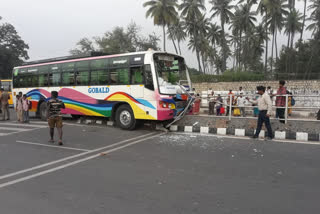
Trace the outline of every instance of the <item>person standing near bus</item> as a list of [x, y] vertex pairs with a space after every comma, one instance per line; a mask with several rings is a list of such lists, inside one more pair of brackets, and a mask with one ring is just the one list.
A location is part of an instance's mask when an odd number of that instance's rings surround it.
[[0, 89], [1, 90], [1, 94], [0, 99], [1, 103], [1, 107], [3, 114], [3, 120], [2, 118], [3, 122], [5, 120], [10, 120], [9, 107], [9, 102], [10, 96], [7, 92], [6, 90], [5, 92], [3, 88]]
[[49, 142], [52, 143], [54, 143], [54, 128], [56, 127], [58, 131], [59, 135], [59, 145], [63, 146], [62, 139], [63, 133], [62, 129], [63, 125], [62, 118], [61, 109], [65, 109], [65, 107], [64, 103], [60, 100], [58, 98], [58, 92], [56, 91], [52, 91], [51, 94], [51, 98], [47, 103], [47, 115], [48, 123], [50, 130], [50, 138]]
[[23, 115], [23, 122], [25, 123], [29, 123], [29, 113], [30, 101], [28, 100], [26, 95], [24, 94], [22, 98]]
[[18, 92], [20, 93], [16, 96], [16, 103], [15, 108], [17, 115], [17, 121], [21, 123], [23, 122], [23, 112], [22, 97], [22, 92]]

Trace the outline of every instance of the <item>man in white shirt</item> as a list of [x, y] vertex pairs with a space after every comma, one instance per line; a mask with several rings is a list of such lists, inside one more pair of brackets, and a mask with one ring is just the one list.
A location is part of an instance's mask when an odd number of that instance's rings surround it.
[[270, 122], [270, 118], [272, 111], [272, 103], [270, 97], [266, 91], [265, 87], [263, 86], [258, 86], [257, 89], [259, 94], [263, 96], [257, 100], [259, 101], [251, 101], [248, 99], [249, 102], [258, 104], [259, 111], [259, 115], [256, 132], [252, 138], [258, 138], [261, 130], [262, 128], [263, 123], [265, 123], [266, 129], [267, 127], [268, 135], [267, 140], [272, 140], [273, 136], [272, 130]]
[[239, 88], [238, 94], [239, 96], [242, 92], [243, 95], [245, 95], [245, 91], [244, 93], [243, 88], [241, 85]]
[[237, 106], [238, 106], [240, 110], [241, 116], [245, 117], [246, 116], [245, 109], [246, 99], [247, 98], [243, 97], [243, 93], [240, 93], [240, 95], [237, 99]]

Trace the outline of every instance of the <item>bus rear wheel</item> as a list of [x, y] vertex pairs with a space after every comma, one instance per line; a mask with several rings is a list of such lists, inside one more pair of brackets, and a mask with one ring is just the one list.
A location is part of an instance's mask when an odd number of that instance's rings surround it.
[[135, 128], [136, 124], [136, 120], [135, 120], [133, 112], [130, 106], [126, 105], [122, 105], [117, 109], [116, 114], [116, 122], [117, 126], [123, 129], [129, 130], [133, 130]]

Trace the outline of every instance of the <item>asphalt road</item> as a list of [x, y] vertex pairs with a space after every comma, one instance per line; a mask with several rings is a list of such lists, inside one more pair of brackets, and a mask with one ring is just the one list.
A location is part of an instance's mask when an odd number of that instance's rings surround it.
[[318, 166], [320, 162], [320, 145], [315, 145], [257, 141], [188, 134], [168, 134], [140, 129], [135, 131], [125, 131], [115, 128], [99, 126], [87, 126], [70, 123], [64, 127], [65, 135], [65, 146], [61, 147], [48, 143], [48, 130], [44, 122], [32, 121], [30, 125], [22, 125], [12, 122], [6, 123], [0, 122], [0, 213], [9, 214], [102, 214], [106, 213], [119, 214], [128, 213], [132, 214], [197, 213], [233, 213], [249, 214], [272, 213], [290, 214], [317, 213], [320, 208], [319, 200], [320, 188], [320, 172]]

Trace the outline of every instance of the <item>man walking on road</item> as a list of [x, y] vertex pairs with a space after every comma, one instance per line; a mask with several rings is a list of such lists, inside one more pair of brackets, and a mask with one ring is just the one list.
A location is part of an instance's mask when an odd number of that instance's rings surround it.
[[50, 138], [49, 142], [52, 143], [54, 143], [54, 128], [56, 127], [58, 131], [59, 135], [59, 145], [63, 145], [62, 140], [62, 134], [63, 136], [62, 127], [63, 127], [62, 118], [61, 109], [65, 109], [65, 107], [64, 103], [60, 100], [58, 98], [58, 92], [56, 91], [52, 91], [51, 94], [51, 98], [47, 103], [47, 114], [48, 122], [50, 130]]
[[258, 104], [259, 114], [256, 132], [253, 137], [254, 138], [258, 138], [262, 128], [263, 123], [265, 123], [266, 129], [267, 127], [268, 135], [267, 140], [272, 140], [273, 136], [272, 130], [270, 122], [270, 118], [272, 111], [272, 103], [270, 97], [266, 91], [264, 86], [258, 86], [257, 89], [259, 94], [263, 96], [257, 100], [259, 101], [251, 101], [248, 99], [249, 102]]
[[9, 107], [9, 102], [10, 96], [7, 92], [6, 90], [5, 92], [3, 88], [0, 89], [1, 90], [1, 94], [0, 99], [1, 107], [3, 115], [2, 121], [6, 120], [10, 120]]
[[277, 106], [276, 113], [277, 113], [276, 115], [280, 118], [280, 122], [283, 123], [285, 123], [285, 115], [286, 99], [285, 95], [287, 94], [287, 90], [285, 86], [285, 81], [281, 80], [280, 82], [279, 80], [279, 88], [276, 95], [277, 95], [276, 100], [276, 108]]

